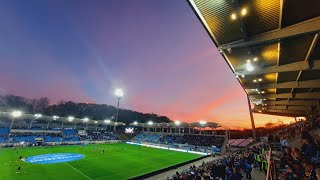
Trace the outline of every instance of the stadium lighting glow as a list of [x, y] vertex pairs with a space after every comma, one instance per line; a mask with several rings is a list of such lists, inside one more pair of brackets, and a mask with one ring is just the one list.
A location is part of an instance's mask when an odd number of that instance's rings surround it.
[[104, 120], [105, 123], [109, 123], [112, 122], [108, 119]]
[[249, 58], [247, 61], [247, 63], [250, 63], [251, 62]]
[[135, 120], [133, 124], [136, 125], [139, 123], [136, 121]]
[[231, 14], [231, 19], [234, 20], [238, 19], [237, 18], [237, 15], [234, 13]]
[[13, 111], [11, 114], [12, 116], [16, 118], [21, 116], [22, 114], [22, 112], [20, 111]]
[[39, 118], [43, 117], [42, 116], [41, 114], [36, 114], [34, 115], [36, 119]]
[[54, 115], [53, 118], [53, 120], [55, 120], [59, 118], [59, 116]]
[[82, 120], [85, 122], [88, 122], [89, 120], [90, 119], [86, 117]]
[[115, 95], [119, 98], [123, 97], [124, 94], [122, 89], [121, 88], [117, 88], [115, 91]]
[[257, 82], [256, 78], [255, 80], [254, 78], [253, 82]]
[[251, 72], [252, 70], [253, 72], [254, 68], [250, 62], [247, 62], [246, 67], [247, 71]]
[[262, 80], [262, 78], [259, 78], [258, 81], [261, 82]]
[[74, 117], [73, 116], [69, 116], [68, 119], [69, 121], [73, 121], [74, 119]]
[[265, 100], [267, 99], [262, 99]]
[[98, 122], [99, 121], [95, 121], [96, 125]]
[[258, 112], [261, 113], [263, 111], [259, 110]]
[[152, 121], [148, 121], [148, 125], [152, 125], [154, 123]]
[[119, 124], [117, 123], [116, 121], [115, 125]]
[[180, 125], [182, 123], [179, 121], [175, 121], [175, 125]]
[[260, 90], [256, 89], [254, 89], [258, 92]]
[[260, 92], [263, 93], [265, 93], [265, 91]]
[[207, 122], [203, 120], [201, 120], [198, 122], [202, 125], [205, 125]]
[[245, 8], [244, 7], [241, 11], [241, 15], [244, 16], [247, 14], [247, 9]]
[[257, 61], [258, 59], [256, 56], [253, 60], [253, 61]]

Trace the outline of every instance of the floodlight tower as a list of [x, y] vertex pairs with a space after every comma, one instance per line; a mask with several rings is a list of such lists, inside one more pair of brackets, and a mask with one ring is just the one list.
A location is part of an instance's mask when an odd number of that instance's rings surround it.
[[11, 113], [11, 116], [13, 117], [10, 127], [10, 131], [12, 127], [15, 119], [20, 117], [22, 114], [22, 112], [20, 111], [16, 111], [18, 110], [14, 111]]
[[114, 127], [114, 131], [116, 131], [116, 125], [118, 120], [119, 106], [120, 100], [123, 96], [123, 94], [124, 94], [122, 89], [121, 88], [117, 88], [115, 91], [115, 96], [116, 96], [118, 101], [117, 102], [117, 109], [116, 114]]

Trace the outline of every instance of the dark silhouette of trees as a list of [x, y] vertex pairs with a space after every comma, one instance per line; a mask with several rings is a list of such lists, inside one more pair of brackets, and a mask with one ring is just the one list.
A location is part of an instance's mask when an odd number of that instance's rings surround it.
[[[57, 115], [61, 117], [73, 116], [77, 118], [81, 118], [87, 117], [91, 119], [98, 120], [103, 120], [108, 119], [112, 120], [115, 116], [116, 111], [116, 107], [103, 104], [97, 104], [77, 103], [70, 101], [61, 101], [57, 104], [50, 105], [50, 101], [48, 97], [44, 97], [37, 99], [30, 99], [19, 96], [12, 95], [6, 95], [0, 96], [0, 105], [1, 111], [10, 111], [14, 109], [18, 109], [23, 111], [25, 113], [41, 113], [50, 116]], [[118, 121], [126, 123], [132, 123], [133, 121], [144, 122], [151, 120], [155, 122], [170, 122], [169, 118], [165, 116], [158, 116], [157, 114], [149, 113], [143, 113], [135, 111], [124, 109], [120, 109]]]

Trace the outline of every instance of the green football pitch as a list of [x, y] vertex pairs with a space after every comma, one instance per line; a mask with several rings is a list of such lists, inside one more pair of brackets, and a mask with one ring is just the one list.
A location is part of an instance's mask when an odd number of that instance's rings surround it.
[[[141, 175], [183, 162], [194, 159], [201, 156], [201, 155], [152, 148], [144, 147], [140, 147], [136, 145], [118, 143], [116, 144], [109, 144], [89, 145], [85, 147], [77, 146], [36, 147], [22, 148], [17, 149], [18, 153], [11, 148], [4, 148], [0, 149], [0, 180], [7, 180], [74, 180], [72, 179], [81, 180], [92, 179], [96, 180], [117, 179], [126, 179]], [[27, 157], [44, 154], [50, 154], [52, 153], [76, 153], [85, 155], [85, 158], [77, 161], [73, 161], [65, 163], [47, 164], [34, 164], [18, 161], [19, 156]], [[104, 148], [107, 150], [104, 154], [99, 150], [95, 150], [97, 146], [98, 149]], [[21, 169], [20, 173], [15, 173], [19, 165], [21, 165]]]

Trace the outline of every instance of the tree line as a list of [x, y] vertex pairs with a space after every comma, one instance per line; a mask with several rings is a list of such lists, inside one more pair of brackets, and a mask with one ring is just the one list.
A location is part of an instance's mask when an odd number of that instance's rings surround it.
[[[107, 119], [111, 119], [115, 117], [116, 107], [104, 104], [96, 104], [78, 103], [70, 101], [61, 101], [56, 104], [50, 105], [50, 99], [46, 97], [36, 98], [31, 99], [20, 96], [9, 94], [6, 95], [0, 95], [0, 111], [10, 111], [14, 109], [19, 109], [25, 113], [29, 113], [33, 114], [36, 113], [40, 113], [49, 116], [57, 115], [61, 117], [73, 116], [80, 119], [86, 117], [93, 119], [102, 120]], [[126, 123], [132, 123], [133, 121], [144, 122], [151, 120], [154, 122], [172, 122], [169, 118], [165, 116], [160, 116], [156, 114], [152, 113], [144, 113], [131, 110], [123, 109], [119, 109], [119, 114], [118, 121]]]

